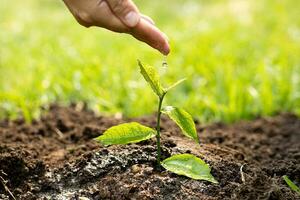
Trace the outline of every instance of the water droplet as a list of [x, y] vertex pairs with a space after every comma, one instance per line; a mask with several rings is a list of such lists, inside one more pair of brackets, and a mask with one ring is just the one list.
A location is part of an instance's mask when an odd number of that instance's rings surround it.
[[164, 59], [162, 63], [162, 67], [167, 68], [168, 66], [167, 60], [167, 56], [164, 56]]

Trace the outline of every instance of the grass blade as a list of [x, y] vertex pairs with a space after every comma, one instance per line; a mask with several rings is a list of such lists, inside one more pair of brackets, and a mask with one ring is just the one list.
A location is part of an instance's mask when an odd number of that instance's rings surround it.
[[284, 180], [291, 189], [300, 195], [300, 188], [289, 179], [288, 176], [284, 175], [283, 178]]

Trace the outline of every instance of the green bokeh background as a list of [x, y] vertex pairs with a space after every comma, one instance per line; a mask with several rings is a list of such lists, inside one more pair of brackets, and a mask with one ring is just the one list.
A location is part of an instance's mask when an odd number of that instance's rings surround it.
[[87, 102], [91, 109], [99, 113], [107, 114], [122, 113], [128, 117], [150, 114], [156, 110], [157, 99], [139, 73], [136, 60], [140, 59], [145, 63], [156, 66], [162, 75], [165, 85], [187, 76], [187, 81], [169, 94], [165, 104], [171, 103], [185, 108], [194, 116], [204, 122], [213, 121], [231, 122], [241, 119], [247, 119], [259, 115], [271, 115], [277, 112], [292, 112], [300, 114], [300, 5], [298, 0], [209, 0], [173, 0], [155, 1], [135, 0], [142, 12], [152, 17], [159, 28], [167, 34], [170, 40], [172, 53], [167, 57], [169, 68], [161, 67], [164, 57], [144, 44], [135, 40], [129, 35], [113, 33], [95, 27], [87, 29], [78, 25], [61, 0], [25, 0], [0, 0], [0, 118], [9, 117], [14, 118], [22, 115], [29, 119], [40, 116], [40, 105], [48, 105], [55, 101], [65, 105], [71, 102]]

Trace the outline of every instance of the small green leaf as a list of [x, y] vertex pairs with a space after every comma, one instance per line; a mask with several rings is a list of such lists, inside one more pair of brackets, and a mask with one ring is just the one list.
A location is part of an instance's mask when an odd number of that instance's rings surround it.
[[163, 87], [161, 85], [159, 79], [159, 75], [157, 71], [156, 71], [154, 67], [150, 66], [143, 65], [138, 59], [138, 63], [140, 67], [140, 71], [144, 78], [150, 85], [153, 91], [160, 97], [162, 97], [164, 93]]
[[195, 140], [198, 144], [198, 137], [193, 119], [191, 115], [183, 109], [170, 106], [166, 106], [162, 111], [163, 113], [168, 115], [181, 129], [182, 130], [184, 135]]
[[168, 91], [172, 89], [186, 80], [186, 78], [184, 78], [176, 82], [167, 88], [166, 91]]
[[294, 191], [300, 195], [300, 188], [289, 179], [288, 176], [284, 175], [283, 178], [289, 187]]
[[204, 161], [197, 157], [193, 155], [189, 154], [179, 154], [168, 158], [161, 162], [161, 165], [166, 169], [179, 175], [183, 175], [193, 179], [200, 180], [205, 180], [214, 183], [218, 183], [218, 181], [212, 176], [210, 172], [211, 170], [209, 166]]
[[95, 139], [95, 140], [100, 142], [105, 145], [123, 144], [134, 143], [149, 139], [155, 136], [156, 135], [156, 131], [148, 127], [147, 127], [135, 122], [131, 122], [133, 123], [126, 123], [115, 126], [112, 127], [107, 130], [100, 136], [96, 138]]

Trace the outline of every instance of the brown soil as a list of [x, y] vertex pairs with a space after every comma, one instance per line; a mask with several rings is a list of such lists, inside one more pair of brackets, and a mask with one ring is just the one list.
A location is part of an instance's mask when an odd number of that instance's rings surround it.
[[263, 199], [300, 199], [283, 181], [282, 176], [287, 174], [298, 186], [300, 182], [300, 119], [290, 114], [282, 114], [272, 118], [260, 118], [250, 122], [246, 121], [231, 125], [215, 124], [207, 126], [196, 123], [201, 145], [197, 145], [192, 141], [183, 137], [177, 127], [169, 120], [163, 117], [162, 128], [163, 157], [167, 157], [174, 154], [189, 152], [198, 156], [210, 164], [214, 176], [220, 183], [215, 185], [205, 181], [197, 181], [162, 170], [155, 169], [155, 140], [148, 141], [130, 145], [104, 147], [96, 143], [92, 139], [111, 126], [127, 121], [136, 121], [154, 127], [155, 123], [155, 116], [127, 120], [110, 117], [97, 117], [91, 112], [84, 109], [80, 111], [74, 107], [67, 107], [52, 106], [48, 114], [44, 115], [40, 120], [27, 124], [22, 120], [11, 121], [5, 120], [0, 122], [0, 199], [13, 199], [12, 195], [17, 199], [115, 199], [119, 200], [126, 199], [238, 199], [246, 200]]

